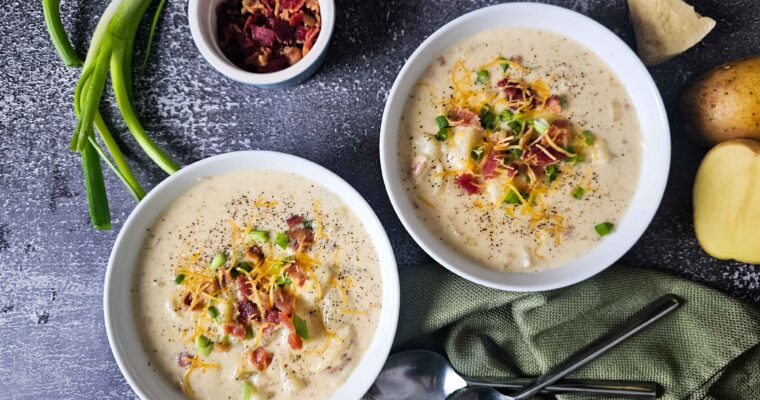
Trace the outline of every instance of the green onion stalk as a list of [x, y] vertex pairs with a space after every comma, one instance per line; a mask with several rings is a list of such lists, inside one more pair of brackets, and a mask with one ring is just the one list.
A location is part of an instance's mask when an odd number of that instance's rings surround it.
[[[105, 122], [99, 110], [109, 73], [117, 104], [129, 130], [139, 145], [153, 161], [169, 174], [176, 172], [180, 167], [152, 141], [141, 124], [133, 107], [132, 80], [132, 60], [135, 37], [141, 22], [152, 0], [113, 0], [105, 10], [94, 32], [87, 55], [83, 63], [69, 42], [60, 20], [59, 0], [43, 0], [43, 9], [52, 41], [67, 66], [82, 66], [83, 70], [74, 92], [74, 107], [77, 118], [77, 125], [69, 147], [81, 153], [91, 220], [96, 229], [110, 229], [110, 214], [101, 167], [100, 158], [114, 172], [138, 201], [145, 197], [145, 192], [136, 179], [123, 154]], [[165, 0], [161, 0], [152, 21], [144, 65], [148, 54], [160, 13], [164, 9]], [[95, 129], [107, 151], [103, 149], [95, 138]]]

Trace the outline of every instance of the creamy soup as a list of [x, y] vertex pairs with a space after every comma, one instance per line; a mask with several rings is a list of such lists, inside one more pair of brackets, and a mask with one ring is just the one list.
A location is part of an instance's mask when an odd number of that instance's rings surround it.
[[639, 180], [641, 144], [640, 130], [635, 110], [621, 82], [597, 56], [574, 41], [552, 32], [528, 29], [500, 28], [468, 37], [449, 49], [430, 65], [410, 92], [401, 120], [398, 149], [406, 191], [414, 205], [418, 216], [443, 242], [488, 267], [509, 271], [536, 271], [560, 265], [586, 253], [607, 234], [614, 234], [615, 223], [623, 216]]
[[239, 171], [204, 179], [174, 201], [147, 233], [134, 286], [135, 317], [153, 368], [163, 373], [192, 399], [326, 399], [345, 381], [371, 342], [376, 328], [381, 306], [381, 283], [377, 254], [361, 222], [339, 198], [318, 184], [288, 173], [275, 171]]

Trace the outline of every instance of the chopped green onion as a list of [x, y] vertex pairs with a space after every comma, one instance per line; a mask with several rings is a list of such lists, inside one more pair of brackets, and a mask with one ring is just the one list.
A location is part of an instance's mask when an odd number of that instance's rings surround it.
[[608, 222], [604, 222], [595, 226], [594, 228], [597, 233], [600, 237], [603, 237], [609, 234], [612, 230], [614, 226], [612, 223]]
[[208, 357], [211, 352], [213, 348], [213, 342], [205, 336], [201, 334], [196, 340], [196, 348], [197, 352], [205, 357]]
[[576, 163], [580, 163], [585, 161], [585, 155], [582, 153], [577, 153], [576, 155], [568, 158], [567, 161], [567, 162], [575, 164]]
[[485, 149], [484, 149], [483, 145], [479, 145], [472, 148], [470, 153], [470, 157], [475, 160], [479, 161], [483, 158]]
[[305, 340], [309, 340], [309, 334], [308, 327], [305, 321], [298, 316], [294, 314], [293, 321], [296, 332], [298, 336]]
[[481, 70], [477, 73], [476, 82], [476, 83], [483, 84], [487, 83], [490, 79], [490, 75], [488, 71], [486, 70]]
[[581, 199], [583, 196], [585, 192], [585, 190], [581, 187], [579, 186], [575, 188], [572, 193], [572, 196], [577, 199]]
[[500, 115], [500, 118], [502, 122], [508, 122], [512, 120], [514, 114], [508, 109], [504, 109]]
[[510, 67], [509, 62], [501, 62], [500, 65], [502, 69], [503, 72], [506, 72], [509, 68]]
[[439, 141], [445, 141], [447, 140], [449, 135], [448, 132], [448, 128], [442, 128], [436, 133], [435, 138]]
[[279, 286], [287, 286], [292, 284], [292, 282], [291, 278], [287, 275], [281, 275], [276, 278], [275, 283]]
[[560, 105], [563, 110], [567, 105], [567, 103], [568, 101], [566, 96], [562, 95], [561, 97], [560, 95]]
[[285, 250], [288, 246], [289, 241], [286, 233], [282, 232], [278, 232], [275, 239], [275, 243], [281, 250]]
[[445, 116], [441, 115], [441, 116], [436, 117], [435, 121], [439, 129], [439, 130], [445, 128], [449, 127], [448, 120]]
[[520, 158], [522, 154], [522, 150], [518, 148], [514, 148], [510, 150], [510, 154], [512, 158], [518, 159]]
[[479, 117], [480, 121], [484, 128], [492, 130], [495, 129], [498, 122], [497, 117], [491, 110], [487, 105], [480, 110]]
[[220, 342], [222, 343], [229, 344], [230, 342], [230, 338], [228, 334], [225, 334], [222, 338]]
[[239, 270], [247, 272], [249, 272], [252, 270], [252, 266], [247, 262], [241, 262], [237, 264], [235, 270]]
[[508, 204], [516, 205], [521, 203], [520, 198], [520, 196], [512, 189], [511, 188], [509, 192], [506, 196], [503, 201]]
[[213, 306], [209, 306], [208, 308], [208, 312], [210, 316], [218, 322], [221, 323], [221, 316], [217, 308]]
[[246, 328], [245, 339], [248, 340], [253, 339], [254, 337], [254, 332], [251, 326], [249, 324]]
[[176, 274], [175, 280], [174, 280], [176, 284], [180, 284], [184, 281], [185, 277], [185, 275], [183, 274], [178, 274], [177, 276]]
[[241, 387], [241, 397], [240, 395], [241, 400], [253, 400], [255, 392], [254, 386], [248, 381], [243, 381]]
[[264, 243], [268, 241], [269, 239], [269, 233], [268, 231], [260, 230], [251, 230], [248, 235], [250, 240], [260, 243]]
[[584, 130], [582, 133], [584, 140], [585, 144], [590, 145], [592, 145], [594, 142], [594, 137], [591, 131], [587, 130]]
[[302, 223], [303, 227], [306, 229], [311, 230], [313, 231], [314, 229], [312, 220], [304, 220]]
[[219, 253], [215, 255], [210, 264], [210, 268], [215, 271], [226, 263], [227, 259], [226, 255], [223, 253]]
[[555, 165], [550, 165], [545, 168], [546, 175], [549, 182], [553, 182], [557, 177], [559, 173], [559, 171]]
[[540, 134], [542, 134], [548, 131], [550, 125], [549, 124], [546, 120], [539, 118], [537, 118], [533, 120], [533, 126], [536, 131]]

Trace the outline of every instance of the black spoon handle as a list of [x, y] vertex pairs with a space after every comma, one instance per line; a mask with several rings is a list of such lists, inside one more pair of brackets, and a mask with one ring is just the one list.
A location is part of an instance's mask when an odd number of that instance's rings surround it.
[[626, 321], [593, 343], [550, 370], [542, 376], [535, 380], [533, 384], [512, 395], [511, 398], [520, 400], [529, 398], [568, 374], [585, 365], [605, 352], [647, 327], [651, 324], [673, 311], [682, 304], [682, 300], [674, 295], [665, 295], [634, 315]]
[[[593, 394], [603, 396], [607, 396], [654, 399], [658, 396], [658, 386], [655, 382], [635, 381], [586, 380], [561, 380], [544, 388], [541, 393], [572, 393]], [[465, 378], [469, 386], [486, 386], [498, 389], [509, 389], [512, 391], [521, 389], [535, 382], [535, 378], [513, 378], [491, 381], [477, 380]]]

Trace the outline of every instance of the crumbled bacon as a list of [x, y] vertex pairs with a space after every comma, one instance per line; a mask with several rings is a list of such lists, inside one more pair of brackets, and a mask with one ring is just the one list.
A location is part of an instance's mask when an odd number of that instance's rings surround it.
[[278, 289], [275, 294], [275, 307], [279, 310], [288, 314], [292, 312], [294, 308], [295, 303], [295, 299], [291, 293], [284, 289]]
[[292, 317], [289, 313], [281, 312], [281, 321], [287, 328], [290, 332], [288, 339], [289, 344], [292, 349], [301, 349], [303, 345], [303, 341], [301, 337], [297, 335], [293, 321]]
[[237, 301], [236, 306], [238, 313], [236, 320], [239, 323], [243, 324], [247, 323], [251, 319], [260, 319], [259, 311], [255, 304], [250, 300], [245, 300]]
[[286, 222], [289, 228], [293, 228], [298, 226], [302, 224], [304, 218], [300, 215], [294, 215], [292, 216], [286, 220]]
[[296, 263], [292, 263], [286, 270], [288, 276], [292, 278], [292, 280], [296, 282], [298, 286], [303, 286], [305, 283], [306, 277], [301, 267]]
[[192, 293], [188, 293], [183, 299], [183, 303], [184, 305], [189, 307], [192, 303], [193, 299]]
[[290, 248], [296, 251], [303, 251], [308, 249], [314, 242], [314, 232], [311, 230], [304, 227], [299, 227], [297, 228], [292, 228], [288, 230], [287, 234], [289, 241]]
[[481, 168], [481, 174], [485, 180], [490, 179], [496, 177], [498, 174], [497, 168], [501, 165], [500, 154], [496, 150], [491, 150], [486, 157], [484, 162]]
[[466, 108], [460, 107], [456, 107], [449, 110], [448, 116], [449, 120], [449, 124], [453, 126], [468, 126], [477, 128], [481, 128], [480, 120], [478, 115]]
[[217, 7], [217, 18], [219, 46], [227, 58], [239, 67], [251, 72], [263, 73], [281, 70], [301, 60], [313, 46], [321, 30], [321, 20], [318, 3], [305, 0], [225, 0]]
[[521, 158], [527, 165], [541, 166], [545, 166], [558, 163], [566, 158], [567, 156], [550, 145], [548, 138], [558, 146], [563, 147], [567, 147], [569, 133], [567, 128], [560, 126], [567, 126], [564, 121], [559, 124], [555, 122], [550, 125], [548, 130], [539, 142], [528, 147], [523, 153]]
[[273, 358], [273, 354], [269, 352], [262, 347], [258, 347], [252, 351], [250, 357], [251, 361], [258, 370], [261, 371], [265, 370], [271, 363]]
[[257, 265], [261, 263], [265, 258], [264, 254], [261, 248], [256, 245], [252, 245], [246, 249], [246, 255], [250, 261]]
[[472, 174], [466, 173], [465, 174], [459, 175], [456, 179], [457, 184], [464, 189], [467, 193], [469, 195], [477, 194], [481, 192], [481, 187], [477, 184], [477, 180]]
[[303, 346], [303, 339], [294, 332], [291, 332], [288, 338], [288, 342], [292, 349], [301, 349]]
[[561, 112], [561, 100], [559, 96], [557, 95], [551, 95], [546, 101], [544, 105], [545, 108], [549, 111], [553, 113], [557, 113]]
[[228, 323], [223, 325], [223, 330], [225, 334], [234, 336], [240, 338], [244, 338], [246, 334], [246, 325], [239, 323]]
[[253, 292], [253, 288], [248, 278], [244, 275], [239, 275], [236, 281], [239, 290], [244, 297], [250, 296]]
[[280, 323], [280, 313], [276, 308], [272, 308], [274, 309], [267, 310], [265, 316], [265, 320], [270, 323], [276, 325]]
[[181, 353], [180, 353], [175, 356], [175, 362], [176, 360], [178, 366], [181, 367], [187, 367], [191, 365], [194, 357], [192, 354], [185, 352]]

